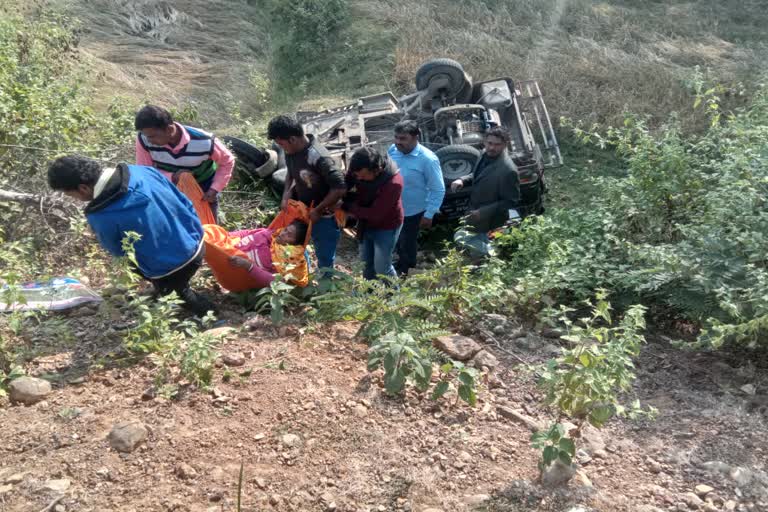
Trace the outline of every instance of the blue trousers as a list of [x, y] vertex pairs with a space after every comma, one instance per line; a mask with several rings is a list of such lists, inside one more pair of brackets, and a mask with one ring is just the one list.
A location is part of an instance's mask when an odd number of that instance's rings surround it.
[[312, 225], [312, 234], [311, 234], [319, 269], [332, 269], [334, 265], [337, 245], [340, 237], [341, 232], [334, 217], [324, 217]]
[[393, 252], [402, 227], [402, 225], [397, 228], [390, 230], [366, 229], [364, 233], [360, 246], [360, 256], [364, 264], [363, 278], [371, 280], [380, 275], [391, 277], [396, 277], [397, 275], [392, 263], [393, 257]]

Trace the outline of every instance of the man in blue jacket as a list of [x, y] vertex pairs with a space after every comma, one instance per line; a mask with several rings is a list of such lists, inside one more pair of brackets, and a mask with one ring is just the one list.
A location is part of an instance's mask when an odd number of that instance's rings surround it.
[[126, 256], [121, 244], [127, 232], [136, 232], [141, 238], [133, 245], [139, 273], [152, 283], [157, 295], [166, 295], [175, 291], [186, 308], [201, 318], [210, 310], [215, 311], [214, 305], [191, 289], [188, 283], [200, 267], [204, 256], [203, 229], [191, 202], [153, 167], [120, 164], [115, 168], [103, 168], [98, 161], [80, 156], [65, 156], [54, 161], [48, 169], [48, 181], [51, 188], [79, 200], [89, 202], [85, 210], [86, 218], [103, 248], [116, 257]]
[[404, 181], [402, 200], [405, 218], [396, 248], [398, 260], [395, 266], [399, 275], [407, 275], [410, 268], [415, 267], [418, 249], [417, 241], [419, 229], [432, 227], [434, 215], [440, 210], [445, 193], [445, 185], [438, 157], [430, 150], [419, 143], [420, 130], [417, 123], [410, 119], [396, 124], [394, 130], [394, 143], [389, 149], [388, 154], [398, 167]]

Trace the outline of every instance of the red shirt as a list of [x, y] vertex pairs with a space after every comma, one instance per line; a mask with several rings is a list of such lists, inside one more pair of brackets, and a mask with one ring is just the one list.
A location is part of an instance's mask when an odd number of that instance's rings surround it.
[[367, 221], [366, 229], [392, 230], [402, 225], [404, 216], [401, 198], [403, 187], [403, 178], [399, 172], [374, 192], [376, 196], [370, 207], [364, 207], [359, 205], [370, 203], [370, 198], [366, 196], [366, 189], [358, 186], [358, 194], [355, 202], [350, 205], [349, 213], [358, 219]]

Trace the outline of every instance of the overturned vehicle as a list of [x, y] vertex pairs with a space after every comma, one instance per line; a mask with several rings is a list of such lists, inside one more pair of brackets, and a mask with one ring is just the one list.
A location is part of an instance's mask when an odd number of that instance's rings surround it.
[[[538, 84], [535, 80], [519, 81], [506, 77], [474, 82], [458, 62], [448, 59], [435, 59], [426, 62], [418, 70], [415, 77], [416, 92], [398, 99], [390, 92], [363, 97], [350, 104], [317, 112], [298, 112], [297, 116], [307, 134], [313, 134], [331, 153], [343, 170], [353, 150], [366, 145], [374, 145], [385, 151], [393, 141], [395, 124], [405, 119], [414, 119], [421, 128], [421, 144], [433, 150], [439, 158], [446, 187], [446, 195], [440, 213], [440, 218], [451, 219], [463, 216], [468, 210], [471, 186], [456, 192], [450, 190], [450, 182], [471, 173], [481, 154], [485, 134], [492, 126], [503, 126], [510, 134], [509, 152], [518, 168], [522, 200], [518, 212], [523, 216], [541, 213], [543, 209], [543, 195], [546, 191], [544, 172], [546, 168], [561, 166], [562, 160], [556, 137]], [[275, 193], [280, 193], [285, 182], [284, 158], [270, 162], [268, 153], [237, 139], [227, 137], [244, 170], [267, 180]]]

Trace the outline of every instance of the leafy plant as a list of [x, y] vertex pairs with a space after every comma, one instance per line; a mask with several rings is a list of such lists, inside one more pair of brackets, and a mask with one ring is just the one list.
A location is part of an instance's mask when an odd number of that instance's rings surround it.
[[615, 415], [623, 416], [627, 414], [634, 416], [643, 413], [638, 401], [634, 401], [629, 411], [619, 401], [619, 393], [629, 391], [635, 378], [633, 358], [637, 357], [644, 339], [641, 333], [645, 326], [644, 314], [645, 308], [637, 305], [630, 307], [617, 326], [612, 326], [611, 307], [605, 292], [598, 292], [595, 304], [587, 303], [592, 309], [591, 316], [580, 318], [576, 323], [567, 316], [573, 309], [562, 307], [557, 315], [568, 332], [562, 337], [572, 345], [562, 350], [562, 355], [548, 363], [541, 376], [540, 385], [546, 392], [546, 403], [555, 407], [560, 414], [566, 415], [580, 422], [585, 420], [596, 427], [601, 427]]
[[551, 425], [548, 430], [534, 433], [531, 438], [532, 446], [542, 451], [542, 455], [539, 464], [539, 470], [542, 471], [556, 461], [560, 461], [567, 466], [570, 466], [576, 451], [574, 440], [566, 436], [566, 431], [564, 426], [560, 423], [556, 423]]
[[298, 289], [280, 276], [276, 276], [268, 288], [263, 288], [255, 293], [255, 304], [254, 309], [258, 312], [263, 312], [269, 310], [272, 322], [277, 325], [282, 324], [285, 318], [286, 311], [300, 302], [296, 294]]
[[440, 366], [440, 372], [439, 379], [432, 393], [431, 398], [436, 400], [443, 396], [450, 388], [453, 379], [457, 392], [457, 401], [461, 399], [471, 406], [475, 406], [477, 399], [476, 389], [479, 370], [469, 367], [458, 361], [451, 361]]
[[432, 373], [432, 362], [425, 351], [409, 333], [390, 333], [383, 336], [369, 347], [368, 368], [370, 372], [382, 366], [385, 372], [384, 382], [387, 394], [396, 395], [403, 391], [407, 382], [411, 382], [421, 391], [425, 391], [429, 386]]

